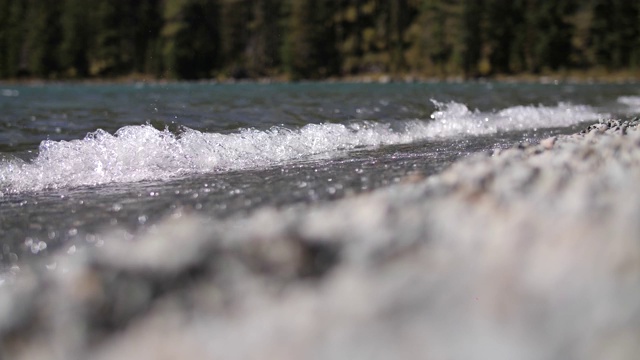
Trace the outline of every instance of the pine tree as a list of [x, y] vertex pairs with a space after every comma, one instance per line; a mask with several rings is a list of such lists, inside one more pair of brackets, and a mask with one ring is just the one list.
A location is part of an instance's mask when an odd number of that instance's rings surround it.
[[[220, 46], [222, 61], [229, 75], [236, 78], [245, 77], [247, 74], [247, 68], [245, 54], [251, 35], [251, 29], [257, 25], [252, 23], [252, 8], [246, 2], [235, 0], [223, 0], [220, 5]], [[259, 7], [262, 1], [257, 1]]]
[[[480, 75], [479, 64], [481, 57], [483, 41], [482, 36], [482, 23], [484, 12], [484, 5], [482, 0], [465, 0], [463, 4], [462, 17], [462, 29], [461, 36], [462, 50], [461, 61], [462, 70], [466, 77], [475, 77]], [[492, 23], [490, 28], [499, 27], [499, 24]]]
[[571, 43], [573, 28], [568, 19], [569, 15], [575, 11], [575, 3], [571, 0], [558, 0], [554, 2], [544, 2], [538, 3], [533, 20], [536, 32], [535, 45], [533, 49], [533, 72], [539, 72], [545, 68], [553, 70], [557, 70], [562, 67], [566, 67], [570, 65], [570, 55], [572, 51], [572, 45]]
[[217, 17], [218, 11], [217, 2], [213, 0], [167, 0], [164, 5], [163, 15], [164, 23], [161, 33], [163, 45], [162, 51], [163, 57], [163, 64], [167, 77], [193, 79], [211, 76], [217, 62], [218, 48], [219, 44], [217, 27], [218, 21]]
[[19, 0], [10, 0], [10, 11], [7, 35], [9, 44], [6, 50], [8, 73], [9, 77], [18, 77], [23, 75], [27, 72], [28, 62], [26, 47], [26, 27], [25, 20], [27, 12], [27, 2]]
[[92, 72], [101, 76], [109, 76], [122, 74], [125, 67], [124, 63], [129, 60], [130, 54], [123, 47], [122, 41], [126, 38], [120, 28], [122, 19], [124, 15], [121, 8], [122, 2], [107, 0], [94, 0], [97, 1], [95, 13], [95, 27], [96, 35], [94, 40], [95, 46], [92, 52]]
[[449, 71], [449, 64], [454, 51], [454, 46], [450, 41], [450, 37], [448, 33], [451, 29], [448, 25], [452, 14], [448, 11], [447, 4], [439, 0], [425, 0], [424, 9], [425, 13], [424, 22], [425, 29], [427, 54], [433, 65], [436, 68], [439, 75], [446, 75]]
[[57, 73], [60, 69], [57, 56], [57, 47], [61, 39], [60, 15], [59, 2], [55, 1], [46, 1], [32, 0], [28, 2], [28, 10], [26, 14], [28, 25], [26, 35], [26, 52], [28, 60], [28, 68], [30, 73], [35, 76], [43, 78], [49, 77]]
[[408, 47], [406, 53], [407, 69], [413, 73], [426, 73], [431, 64], [428, 54], [429, 37], [426, 34], [426, 29], [428, 25], [428, 2], [424, 0], [416, 0], [414, 6], [416, 13], [415, 19], [408, 27], [405, 35], [408, 43]]
[[82, 77], [88, 76], [89, 70], [88, 49], [90, 45], [92, 32], [86, 14], [86, 2], [82, 0], [65, 0], [62, 4], [61, 26], [62, 30], [62, 39], [59, 50], [59, 60], [62, 69], [67, 71], [68, 75]]
[[244, 55], [247, 60], [247, 67], [250, 75], [254, 77], [267, 75], [274, 72], [275, 68], [280, 65], [279, 49], [282, 47], [281, 26], [280, 21], [282, 6], [282, 0], [257, 0], [252, 7], [252, 19], [249, 25], [250, 35], [244, 50]]
[[620, 0], [612, 0], [606, 1], [598, 0], [594, 2], [591, 32], [592, 45], [598, 62], [611, 69], [616, 69], [628, 67], [632, 64], [633, 60], [638, 54], [637, 45], [640, 34], [638, 23], [640, 16], [640, 5], [636, 2]]
[[133, 16], [131, 25], [129, 24], [131, 31], [133, 46], [133, 68], [136, 73], [154, 73], [158, 66], [157, 63], [160, 54], [157, 49], [159, 35], [162, 24], [162, 18], [160, 10], [160, 0], [140, 0], [136, 2], [130, 2], [135, 6], [132, 10]]
[[[11, 4], [11, 0], [0, 0], [0, 49], [4, 49], [8, 49], [10, 41], [9, 29], [9, 20]], [[5, 50], [0, 55], [0, 78], [7, 78], [10, 76], [9, 71], [9, 59], [7, 55], [7, 51]]]
[[[488, 0], [486, 3], [486, 25], [484, 30], [488, 52], [489, 61], [492, 73], [509, 73], [516, 69], [524, 69], [525, 60], [524, 55], [527, 51], [521, 48], [527, 46], [526, 35], [529, 31], [525, 23], [524, 15], [525, 9], [522, 5], [523, 1], [512, 1]], [[521, 59], [516, 59], [519, 55]], [[519, 50], [517, 46], [521, 47]]]
[[340, 0], [337, 1], [334, 13], [336, 44], [337, 53], [340, 58], [340, 72], [343, 74], [353, 74], [362, 70], [364, 49], [363, 28], [371, 25], [365, 20], [362, 12], [363, 0]]
[[389, 8], [387, 39], [386, 50], [389, 54], [389, 68], [391, 72], [398, 73], [406, 70], [407, 66], [407, 62], [405, 57], [405, 53], [407, 48], [406, 35], [407, 30], [413, 21], [417, 13], [410, 5], [408, 0], [401, 0], [389, 2], [390, 10]]
[[291, 10], [290, 21], [283, 57], [285, 62], [285, 67], [293, 79], [326, 77], [337, 73], [337, 52], [335, 46], [335, 29], [332, 22], [332, 4], [321, 0], [293, 0], [289, 5]]

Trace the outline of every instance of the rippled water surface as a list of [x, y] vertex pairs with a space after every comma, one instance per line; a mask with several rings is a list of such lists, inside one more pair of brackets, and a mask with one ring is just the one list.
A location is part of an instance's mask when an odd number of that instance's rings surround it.
[[522, 141], [534, 142], [551, 134], [572, 132], [585, 124], [607, 116], [630, 117], [640, 113], [640, 88], [636, 85], [564, 85], [472, 83], [464, 84], [226, 84], [140, 84], [122, 85], [58, 85], [22, 86], [0, 85], [0, 265], [5, 270], [53, 251], [72, 251], [78, 246], [100, 246], [102, 233], [117, 226], [133, 233], [176, 211], [198, 212], [214, 218], [244, 215], [262, 206], [283, 206], [304, 202], [327, 201], [437, 172], [456, 159], [478, 151], [509, 146]]

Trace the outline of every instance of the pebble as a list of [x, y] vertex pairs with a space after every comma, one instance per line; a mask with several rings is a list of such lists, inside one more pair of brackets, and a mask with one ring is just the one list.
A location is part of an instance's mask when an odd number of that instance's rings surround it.
[[546, 150], [550, 150], [554, 145], [556, 141], [556, 137], [551, 137], [544, 139], [541, 142], [540, 140], [540, 145]]

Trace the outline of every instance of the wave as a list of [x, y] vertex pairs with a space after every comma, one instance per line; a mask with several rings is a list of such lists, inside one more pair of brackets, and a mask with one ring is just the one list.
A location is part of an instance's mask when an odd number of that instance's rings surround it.
[[69, 141], [42, 141], [37, 157], [30, 161], [0, 159], [0, 194], [55, 188], [167, 179], [190, 174], [264, 167], [316, 155], [364, 147], [408, 143], [416, 141], [465, 135], [476, 135], [523, 129], [566, 126], [603, 117], [591, 107], [561, 103], [554, 107], [536, 106], [518, 106], [491, 112], [471, 111], [466, 105], [454, 102], [442, 103], [434, 101], [437, 109], [428, 120], [410, 120], [389, 124], [370, 122], [347, 124], [309, 124], [298, 129], [275, 127], [268, 130], [243, 129], [231, 134], [206, 133], [186, 128], [178, 136], [167, 130], [158, 130], [150, 125], [125, 126], [113, 134], [100, 130], [90, 133], [84, 139]]

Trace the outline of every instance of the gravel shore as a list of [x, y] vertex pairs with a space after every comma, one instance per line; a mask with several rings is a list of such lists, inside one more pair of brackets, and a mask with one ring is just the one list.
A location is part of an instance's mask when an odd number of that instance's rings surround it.
[[423, 179], [408, 176], [403, 184], [322, 205], [298, 206], [285, 210], [261, 209], [248, 218], [216, 221], [180, 212], [132, 240], [115, 231], [102, 248], [81, 250], [73, 256], [60, 255], [55, 270], [22, 270], [17, 282], [0, 290], [0, 358], [5, 359], [449, 359], [636, 359], [640, 351], [640, 134], [639, 121], [606, 120], [578, 134], [546, 139], [537, 144], [478, 154], [457, 163], [439, 175]]

